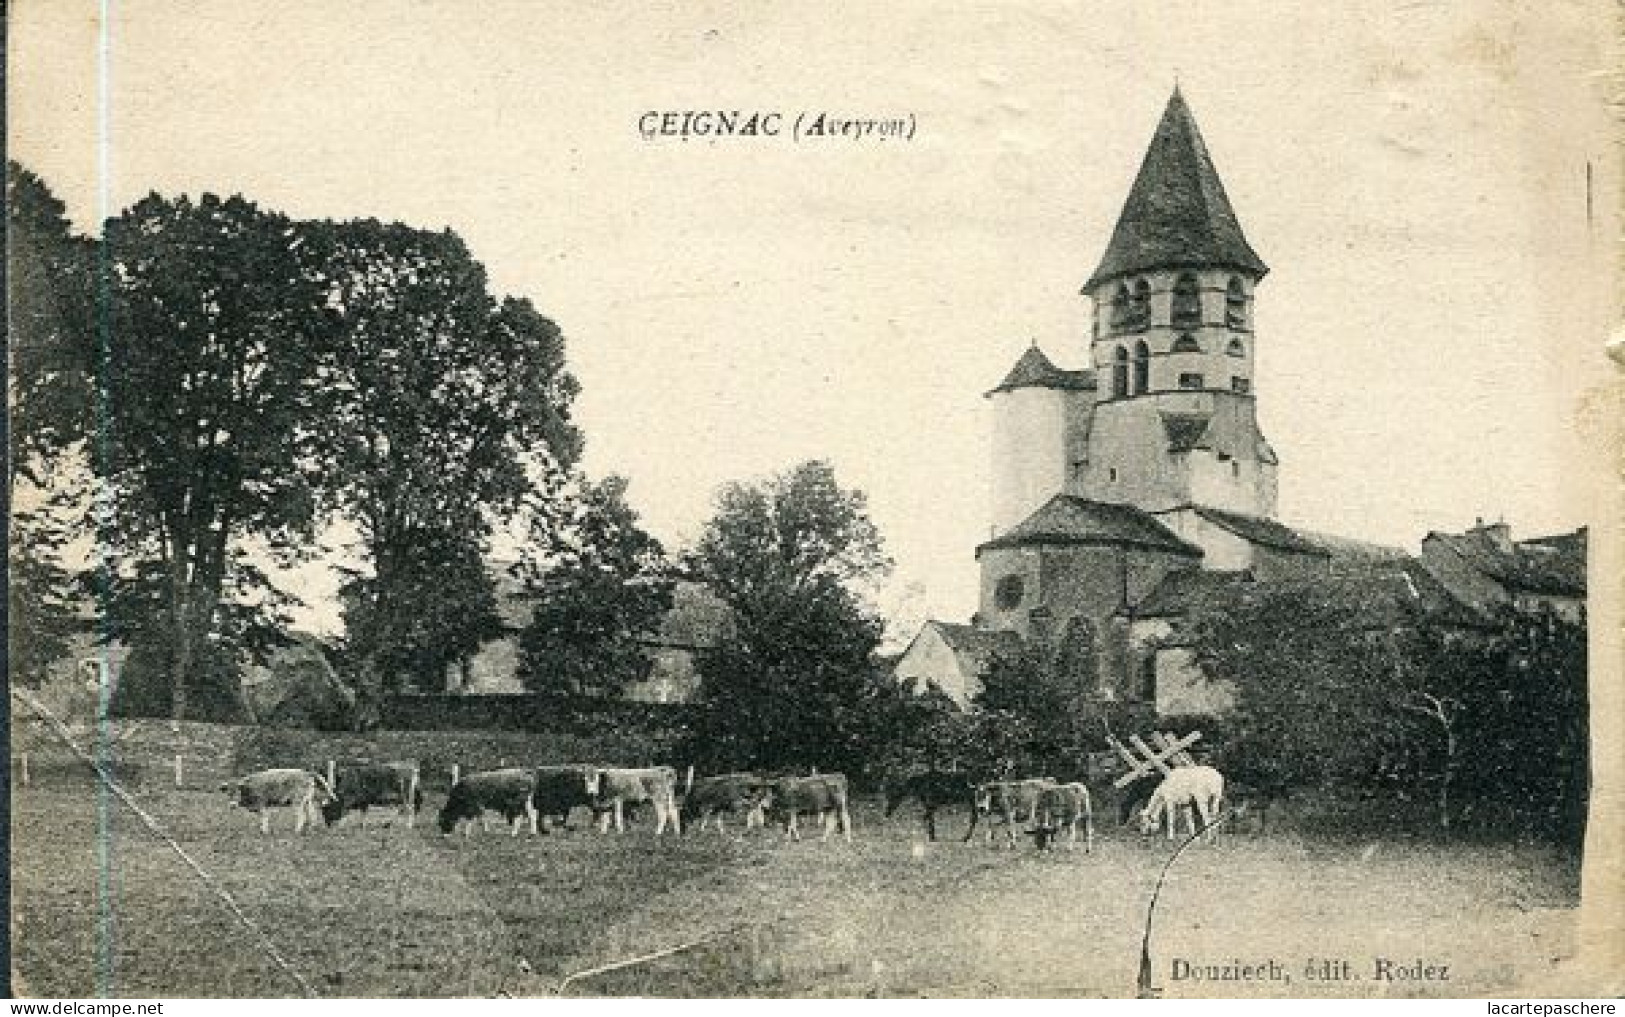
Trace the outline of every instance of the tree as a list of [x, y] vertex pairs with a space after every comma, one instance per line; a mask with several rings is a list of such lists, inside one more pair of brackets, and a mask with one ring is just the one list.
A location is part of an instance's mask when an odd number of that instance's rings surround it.
[[873, 654], [881, 635], [881, 623], [860, 596], [859, 587], [890, 568], [880, 537], [867, 515], [864, 494], [840, 487], [829, 464], [815, 460], [760, 484], [730, 484], [720, 492], [717, 512], [686, 559], [691, 574], [727, 604], [734, 618], [735, 635], [699, 661], [702, 707], [695, 746], [715, 765], [775, 767], [796, 766], [860, 768], [873, 741], [864, 716], [893, 691], [894, 681], [874, 665]]
[[671, 606], [674, 580], [661, 543], [641, 528], [637, 514], [626, 501], [627, 480], [613, 475], [597, 484], [586, 483], [563, 527], [550, 518], [533, 530], [534, 546], [545, 554], [545, 562], [532, 558], [520, 565], [527, 589], [537, 600], [532, 617], [521, 635], [519, 676], [529, 690], [604, 697], [617, 696], [628, 683], [645, 676], [650, 665], [645, 641], [656, 633]]
[[[147, 638], [157, 672], [170, 677], [172, 717], [186, 719], [194, 681], [220, 681], [215, 671], [194, 668], [212, 637], [223, 637], [220, 610], [228, 582], [264, 590], [262, 573], [232, 568], [243, 538], [260, 537], [271, 549], [292, 552], [309, 541], [315, 513], [309, 452], [302, 425], [311, 419], [314, 358], [329, 319], [298, 230], [291, 221], [237, 196], [165, 199], [153, 193], [106, 224], [103, 284], [107, 298], [111, 343], [98, 367], [104, 412], [91, 447], [94, 470], [102, 478], [104, 499], [96, 514], [100, 539], [133, 567], [101, 577], [103, 600], [162, 605], [162, 616], [125, 629]], [[206, 692], [209, 702], [241, 702], [240, 688]], [[148, 588], [133, 599], [122, 595], [131, 585]]]
[[47, 667], [68, 654], [70, 636], [78, 629], [76, 571], [64, 557], [89, 490], [77, 469], [92, 410], [91, 366], [94, 354], [94, 244], [73, 234], [63, 206], [40, 178], [16, 162], [7, 162], [9, 465], [7, 492], [9, 667], [14, 680], [35, 685], [45, 680]]
[[1086, 623], [1069, 626], [1067, 637], [1054, 649], [1027, 643], [1015, 651], [995, 655], [983, 677], [983, 686], [974, 699], [980, 744], [986, 747], [985, 767], [991, 772], [1050, 773], [1083, 780], [1088, 774], [1088, 753], [1101, 746], [1103, 729], [1100, 725], [1103, 706], [1096, 694], [1095, 639], [1092, 626]]
[[438, 684], [448, 663], [467, 660], [500, 627], [491, 581], [482, 564], [493, 520], [513, 513], [525, 498], [552, 498], [531, 476], [563, 471], [579, 457], [581, 439], [568, 414], [578, 384], [565, 368], [563, 338], [558, 328], [524, 299], [493, 299], [484, 270], [457, 235], [365, 220], [309, 226], [323, 277], [323, 303], [336, 319], [318, 371], [324, 395], [319, 434], [330, 505], [356, 524], [370, 573], [351, 583], [347, 592], [348, 651], [369, 691]]

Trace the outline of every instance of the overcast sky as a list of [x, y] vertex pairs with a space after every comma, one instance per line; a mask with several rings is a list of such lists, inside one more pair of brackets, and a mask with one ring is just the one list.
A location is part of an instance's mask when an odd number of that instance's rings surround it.
[[[975, 545], [988, 531], [988, 390], [1033, 339], [1064, 367], [1083, 364], [1090, 308], [1077, 291], [1097, 261], [1177, 74], [1251, 243], [1272, 269], [1257, 298], [1259, 418], [1279, 455], [1283, 521], [1414, 549], [1423, 533], [1504, 515], [1519, 536], [1571, 528], [1586, 519], [1587, 390], [1601, 371], [1603, 219], [1588, 222], [1587, 164], [1598, 217], [1617, 193], [1600, 100], [1608, 6], [1576, 3], [1124, 3], [844, 5], [653, 5], [429, 0], [204, 3], [112, 1], [105, 139], [98, 126], [97, 5], [66, 0], [13, 0], [10, 45], [11, 154], [43, 176], [86, 232], [98, 232], [99, 144], [107, 144], [106, 199], [114, 212], [146, 193], [238, 192], [296, 217], [375, 217], [460, 232], [503, 291], [532, 297], [566, 332], [591, 473], [623, 473], [651, 529], [676, 545], [698, 531], [717, 485], [822, 456], [865, 492], [899, 567], [886, 601], [894, 611], [963, 620], [975, 609]], [[795, 143], [786, 138], [645, 142], [636, 127], [646, 110], [731, 109], [916, 118], [913, 141]]]

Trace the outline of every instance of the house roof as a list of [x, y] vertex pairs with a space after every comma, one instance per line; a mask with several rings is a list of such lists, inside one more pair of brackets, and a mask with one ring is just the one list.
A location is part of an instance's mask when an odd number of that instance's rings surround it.
[[1335, 564], [1350, 563], [1400, 562], [1410, 560], [1412, 556], [1402, 548], [1368, 542], [1331, 534], [1294, 527], [1294, 531], [1302, 538], [1328, 552]]
[[1101, 261], [1083, 288], [1086, 292], [1107, 281], [1124, 275], [1162, 268], [1228, 266], [1261, 278], [1268, 270], [1245, 237], [1187, 104], [1176, 86], [1148, 148]]
[[1027, 518], [1002, 535], [979, 546], [976, 552], [1001, 548], [1048, 545], [1113, 545], [1163, 551], [1200, 558], [1201, 549], [1185, 541], [1150, 514], [1132, 506], [1094, 501], [1063, 493], [1053, 497]]
[[1563, 596], [1583, 597], [1587, 590], [1585, 566], [1586, 532], [1584, 528], [1569, 534], [1505, 544], [1498, 542], [1487, 527], [1472, 529], [1463, 534], [1429, 533], [1425, 540], [1453, 551], [1474, 568], [1510, 589]]
[[1000, 383], [987, 394], [991, 395], [995, 393], [1031, 387], [1071, 390], [1082, 390], [1093, 389], [1096, 385], [1094, 372], [1087, 370], [1064, 370], [1056, 366], [1034, 343], [1022, 355]]
[[1021, 642], [1019, 634], [1013, 631], [989, 631], [962, 624], [934, 621], [926, 623], [936, 628], [957, 659], [964, 674], [978, 676], [985, 674], [994, 657], [1002, 653], [1012, 653], [1019, 649]]
[[1329, 556], [1331, 552], [1291, 528], [1272, 519], [1194, 504], [1192, 509], [1198, 516], [1255, 544], [1295, 553]]

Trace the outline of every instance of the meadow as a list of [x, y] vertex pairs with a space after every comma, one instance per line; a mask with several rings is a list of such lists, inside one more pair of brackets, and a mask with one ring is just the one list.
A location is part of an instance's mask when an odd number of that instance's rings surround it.
[[[888, 822], [868, 797], [855, 803], [855, 842], [786, 841], [777, 832], [654, 838], [649, 816], [619, 837], [578, 828], [544, 836], [443, 838], [431, 821], [444, 787], [431, 781], [427, 818], [410, 831], [382, 814], [296, 837], [278, 814], [270, 837], [215, 789], [223, 777], [280, 753], [288, 765], [316, 765], [323, 752], [384, 749], [457, 762], [474, 749], [534, 763], [601, 748], [469, 735], [385, 735], [381, 744], [268, 742], [228, 732], [188, 731], [188, 774], [177, 789], [164, 762], [170, 747], [156, 729], [120, 739], [117, 767], [142, 805], [239, 902], [322, 996], [528, 996], [554, 993], [566, 976], [697, 943], [663, 957], [570, 980], [569, 994], [676, 996], [1121, 996], [1135, 993], [1145, 907], [1170, 845], [1100, 819], [1095, 850], [1037, 852], [1027, 840], [1013, 850], [959, 842], [968, 816], [958, 809], [939, 819], [943, 840], [928, 845], [911, 806]], [[1563, 851], [1530, 843], [1454, 842], [1330, 821], [1315, 803], [1295, 800], [1267, 834], [1243, 828], [1184, 852], [1162, 891], [1152, 943], [1153, 979], [1163, 995], [1492, 995], [1547, 978], [1572, 952], [1579, 861]], [[13, 969], [16, 992], [36, 996], [288, 996], [300, 992], [202, 882], [128, 811], [98, 789], [83, 767], [39, 753], [27, 788], [12, 784]], [[1448, 972], [1430, 980], [1398, 978], [1416, 963]]]

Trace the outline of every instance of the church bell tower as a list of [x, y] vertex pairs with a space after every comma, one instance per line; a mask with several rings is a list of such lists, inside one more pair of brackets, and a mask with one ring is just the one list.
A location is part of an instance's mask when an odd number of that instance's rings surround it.
[[1089, 354], [1094, 377], [1093, 408], [1086, 446], [1067, 477], [1066, 493], [1156, 512], [1194, 503], [1269, 518], [1275, 514], [1277, 460], [1256, 421], [1254, 293], [1268, 268], [1247, 242], [1185, 99], [1176, 86], [1153, 137], [1101, 261], [1082, 290], [1095, 304]]

